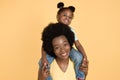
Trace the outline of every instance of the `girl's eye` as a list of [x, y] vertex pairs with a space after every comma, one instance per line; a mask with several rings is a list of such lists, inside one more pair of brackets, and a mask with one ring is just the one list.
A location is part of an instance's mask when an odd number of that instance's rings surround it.
[[63, 16], [68, 16], [64, 14]]
[[69, 17], [67, 18], [72, 19], [73, 17], [72, 16], [68, 16], [65, 14], [62, 16]]
[[69, 17], [69, 19], [72, 19], [72, 17]]

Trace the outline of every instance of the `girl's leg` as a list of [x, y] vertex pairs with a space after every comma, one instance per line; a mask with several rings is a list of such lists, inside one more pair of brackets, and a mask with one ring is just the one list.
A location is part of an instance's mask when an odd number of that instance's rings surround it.
[[73, 61], [75, 66], [76, 78], [79, 80], [84, 80], [85, 79], [85, 75], [84, 72], [80, 71], [79, 68], [83, 58], [82, 54], [78, 51], [73, 48], [72, 49], [70, 53], [70, 57], [72, 61]]
[[[54, 58], [55, 57], [49, 56], [51, 55], [46, 54], [46, 58], [47, 58], [49, 65], [48, 63], [50, 69], [50, 64], [53, 62]], [[42, 59], [40, 59], [38, 64], [39, 64], [40, 69], [42, 66]], [[47, 76], [49, 77], [45, 80], [52, 80], [52, 77], [51, 76]]]
[[52, 77], [50, 76], [48, 76], [46, 80], [52, 80]]
[[[46, 57], [49, 64], [51, 64], [53, 62], [54, 58], [55, 57], [49, 56], [51, 55], [46, 54]], [[38, 65], [39, 63], [39, 67], [43, 66], [42, 65], [42, 59], [40, 59]]]

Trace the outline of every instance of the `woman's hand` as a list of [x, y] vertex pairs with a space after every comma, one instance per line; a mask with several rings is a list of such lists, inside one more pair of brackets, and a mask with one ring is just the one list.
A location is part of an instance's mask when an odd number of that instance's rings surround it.
[[40, 70], [39, 68], [39, 71], [38, 80], [46, 80], [46, 79], [50, 74], [49, 68], [48, 68], [46, 63], [45, 62]]
[[46, 65], [49, 64], [47, 59], [45, 58], [47, 57], [43, 58], [42, 58], [41, 62], [42, 60], [42, 64], [43, 66], [45, 62]]
[[82, 63], [79, 69], [85, 73], [85, 75], [86, 77], [88, 73], [88, 69], [89, 61], [86, 59], [88, 58], [83, 58]]

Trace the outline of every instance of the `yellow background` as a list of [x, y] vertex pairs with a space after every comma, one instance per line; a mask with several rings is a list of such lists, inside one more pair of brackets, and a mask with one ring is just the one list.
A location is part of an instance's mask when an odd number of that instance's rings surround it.
[[74, 5], [76, 8], [74, 20], [73, 20], [71, 25], [76, 31], [80, 41], [84, 47], [88, 57], [89, 61], [89, 72], [87, 78], [87, 80], [120, 80], [120, 26], [120, 1], [118, 0], [0, 0], [0, 80], [37, 80], [38, 66], [38, 62], [40, 57], [41, 37], [41, 33], [43, 29], [48, 23], [52, 22], [56, 22], [56, 14], [57, 10], [56, 5], [59, 1], [63, 1], [65, 4], [65, 6]]

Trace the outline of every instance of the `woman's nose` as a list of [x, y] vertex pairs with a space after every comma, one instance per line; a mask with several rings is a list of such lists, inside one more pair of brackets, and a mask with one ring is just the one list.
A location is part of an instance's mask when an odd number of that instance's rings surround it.
[[65, 51], [64, 48], [61, 48], [61, 51]]

